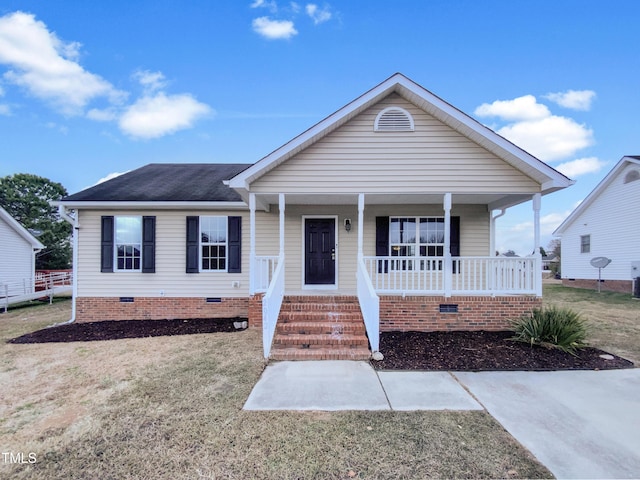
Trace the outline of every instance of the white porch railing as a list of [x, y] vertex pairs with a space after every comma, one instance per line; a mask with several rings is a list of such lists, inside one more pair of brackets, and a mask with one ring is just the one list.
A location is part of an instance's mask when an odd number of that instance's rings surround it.
[[[499, 257], [454, 257], [450, 269], [445, 268], [445, 257], [389, 257], [364, 257], [364, 263], [376, 293], [403, 294], [439, 294], [447, 296], [454, 295], [499, 295], [528, 294], [541, 295], [541, 262], [538, 256], [509, 258]], [[446, 273], [451, 272], [451, 290], [447, 291]]]
[[375, 291], [369, 275], [364, 260], [359, 259], [357, 269], [357, 294], [372, 352], [379, 352], [379, 298]]
[[271, 347], [280, 310], [284, 296], [285, 284], [285, 279], [284, 256], [277, 257], [277, 264], [268, 288], [262, 300], [263, 345], [264, 355], [265, 359], [269, 357]]
[[279, 257], [277, 256], [256, 256], [251, 273], [255, 286], [254, 291], [258, 293], [267, 291], [272, 280], [278, 264]]

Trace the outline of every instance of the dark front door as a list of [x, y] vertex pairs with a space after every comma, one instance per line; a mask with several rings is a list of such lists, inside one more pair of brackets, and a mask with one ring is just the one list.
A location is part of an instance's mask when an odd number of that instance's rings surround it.
[[335, 285], [335, 219], [305, 219], [305, 284], [310, 285]]

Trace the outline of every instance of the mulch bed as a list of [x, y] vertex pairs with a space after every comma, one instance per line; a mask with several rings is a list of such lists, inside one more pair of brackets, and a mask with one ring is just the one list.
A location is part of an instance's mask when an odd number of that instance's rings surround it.
[[37, 343], [91, 341], [147, 337], [180, 335], [223, 332], [234, 332], [243, 330], [234, 328], [234, 322], [246, 321], [246, 318], [217, 319], [205, 318], [198, 319], [140, 320], [104, 321], [71, 324], [42, 329], [10, 340], [6, 343], [22, 344]]
[[593, 348], [580, 349], [576, 356], [554, 349], [546, 348], [509, 340], [513, 336], [512, 332], [495, 332], [476, 331], [468, 332], [382, 332], [380, 339], [380, 351], [384, 356], [384, 360], [370, 362], [376, 370], [416, 370], [447, 371], [525, 370], [534, 371], [563, 370], [595, 370], [631, 368], [635, 365], [631, 362], [615, 355], [612, 360], [600, 358], [606, 352]]

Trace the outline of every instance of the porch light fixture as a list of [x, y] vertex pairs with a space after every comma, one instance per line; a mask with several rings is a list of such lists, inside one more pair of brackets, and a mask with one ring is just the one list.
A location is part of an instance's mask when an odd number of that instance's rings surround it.
[[344, 226], [346, 231], [349, 232], [351, 231], [352, 223], [351, 224], [351, 219], [347, 218], [345, 218], [344, 222]]

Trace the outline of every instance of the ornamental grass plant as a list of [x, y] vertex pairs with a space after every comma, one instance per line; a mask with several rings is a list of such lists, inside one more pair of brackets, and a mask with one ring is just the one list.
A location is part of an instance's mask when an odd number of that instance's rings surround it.
[[576, 356], [578, 350], [587, 346], [588, 327], [581, 315], [570, 309], [551, 306], [539, 309], [534, 309], [531, 313], [523, 315], [519, 318], [512, 321], [511, 325], [514, 332], [513, 340], [549, 348], [556, 348]]

